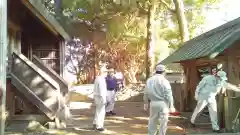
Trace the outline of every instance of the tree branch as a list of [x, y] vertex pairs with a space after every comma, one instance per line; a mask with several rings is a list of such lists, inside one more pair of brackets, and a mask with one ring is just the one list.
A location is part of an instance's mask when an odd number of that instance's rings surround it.
[[163, 5], [167, 8], [168, 8], [168, 10], [172, 11], [170, 12], [175, 12], [176, 10], [172, 8], [171, 7], [165, 0], [160, 0]]
[[139, 1], [136, 1], [137, 7], [139, 10], [145, 14], [149, 13], [148, 12], [145, 8], [144, 10], [143, 4], [142, 6]]

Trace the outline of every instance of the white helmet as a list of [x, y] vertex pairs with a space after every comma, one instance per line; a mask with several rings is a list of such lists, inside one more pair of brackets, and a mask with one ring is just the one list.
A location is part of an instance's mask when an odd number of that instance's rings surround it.
[[225, 81], [228, 80], [226, 72], [222, 71], [218, 71], [217, 74], [218, 77], [220, 77], [220, 79]]

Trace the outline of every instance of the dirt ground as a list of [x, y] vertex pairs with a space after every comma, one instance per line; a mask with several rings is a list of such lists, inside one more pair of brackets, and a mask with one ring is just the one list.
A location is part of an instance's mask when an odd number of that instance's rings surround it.
[[[144, 111], [143, 110], [143, 103], [139, 102], [117, 102], [116, 105], [116, 111], [117, 115], [116, 116], [106, 117], [105, 125], [106, 131], [99, 133], [95, 131], [91, 130], [92, 126], [92, 122], [94, 114], [94, 107], [91, 103], [83, 103], [78, 105], [83, 107], [84, 108], [82, 109], [77, 108], [77, 103], [74, 105], [76, 108], [72, 107], [72, 113], [74, 118], [73, 121], [67, 126], [70, 128], [76, 133], [82, 135], [106, 135], [110, 134], [119, 135], [147, 135], [148, 113]], [[189, 117], [191, 113], [182, 113], [182, 116], [178, 117], [171, 117], [169, 123], [168, 135], [179, 135], [187, 133], [187, 134], [192, 133], [208, 133], [212, 130], [211, 129], [209, 125], [202, 125], [201, 128], [195, 129], [190, 128], [189, 123]], [[199, 119], [198, 123], [205, 122], [203, 121], [208, 122], [208, 118], [199, 118]], [[82, 106], [85, 104], [85, 107]]]
[[[143, 102], [117, 102], [115, 107], [117, 115], [116, 116], [106, 117], [105, 124], [105, 131], [101, 133], [95, 131], [91, 129], [92, 127], [92, 123], [95, 109], [92, 103], [78, 102], [73, 102], [71, 105], [72, 113], [73, 117], [72, 121], [68, 123], [67, 129], [61, 130], [49, 130], [45, 132], [39, 133], [23, 133], [29, 135], [147, 135], [148, 113], [143, 110]], [[209, 125], [200, 125], [201, 128], [193, 129], [189, 127], [189, 117], [191, 113], [182, 113], [182, 117], [171, 117], [169, 123], [169, 127], [167, 135], [181, 135], [185, 134], [198, 133], [208, 133], [212, 130]], [[203, 118], [204, 117], [198, 119], [198, 123], [204, 122], [208, 121], [208, 118]]]

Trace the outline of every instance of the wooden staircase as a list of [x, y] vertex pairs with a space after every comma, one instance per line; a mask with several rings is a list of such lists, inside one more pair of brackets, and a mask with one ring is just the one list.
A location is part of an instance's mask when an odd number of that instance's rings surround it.
[[[25, 102], [34, 106], [38, 109], [38, 111], [34, 110], [31, 114], [18, 115], [18, 117], [15, 115], [10, 117], [13, 119], [24, 120], [30, 120], [43, 121], [43, 117], [44, 118], [48, 119], [44, 121], [54, 121], [58, 123], [61, 121], [65, 121], [63, 115], [64, 117], [63, 111], [62, 111], [67, 103], [68, 93], [68, 86], [66, 82], [56, 73], [51, 69], [47, 67], [35, 56], [33, 58], [33, 62], [27, 59], [24, 55], [20, 54], [13, 53], [13, 60], [11, 72], [11, 82], [15, 89], [11, 91]], [[31, 107], [27, 109], [31, 109]]]

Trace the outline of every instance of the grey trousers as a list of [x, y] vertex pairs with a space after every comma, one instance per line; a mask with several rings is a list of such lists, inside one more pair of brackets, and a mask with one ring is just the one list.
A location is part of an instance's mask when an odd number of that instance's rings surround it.
[[166, 135], [168, 119], [169, 108], [165, 102], [163, 101], [151, 101], [150, 104], [150, 113], [148, 127], [148, 135], [156, 135], [157, 129], [158, 124], [160, 124], [160, 128], [158, 130], [158, 134], [161, 135]]

